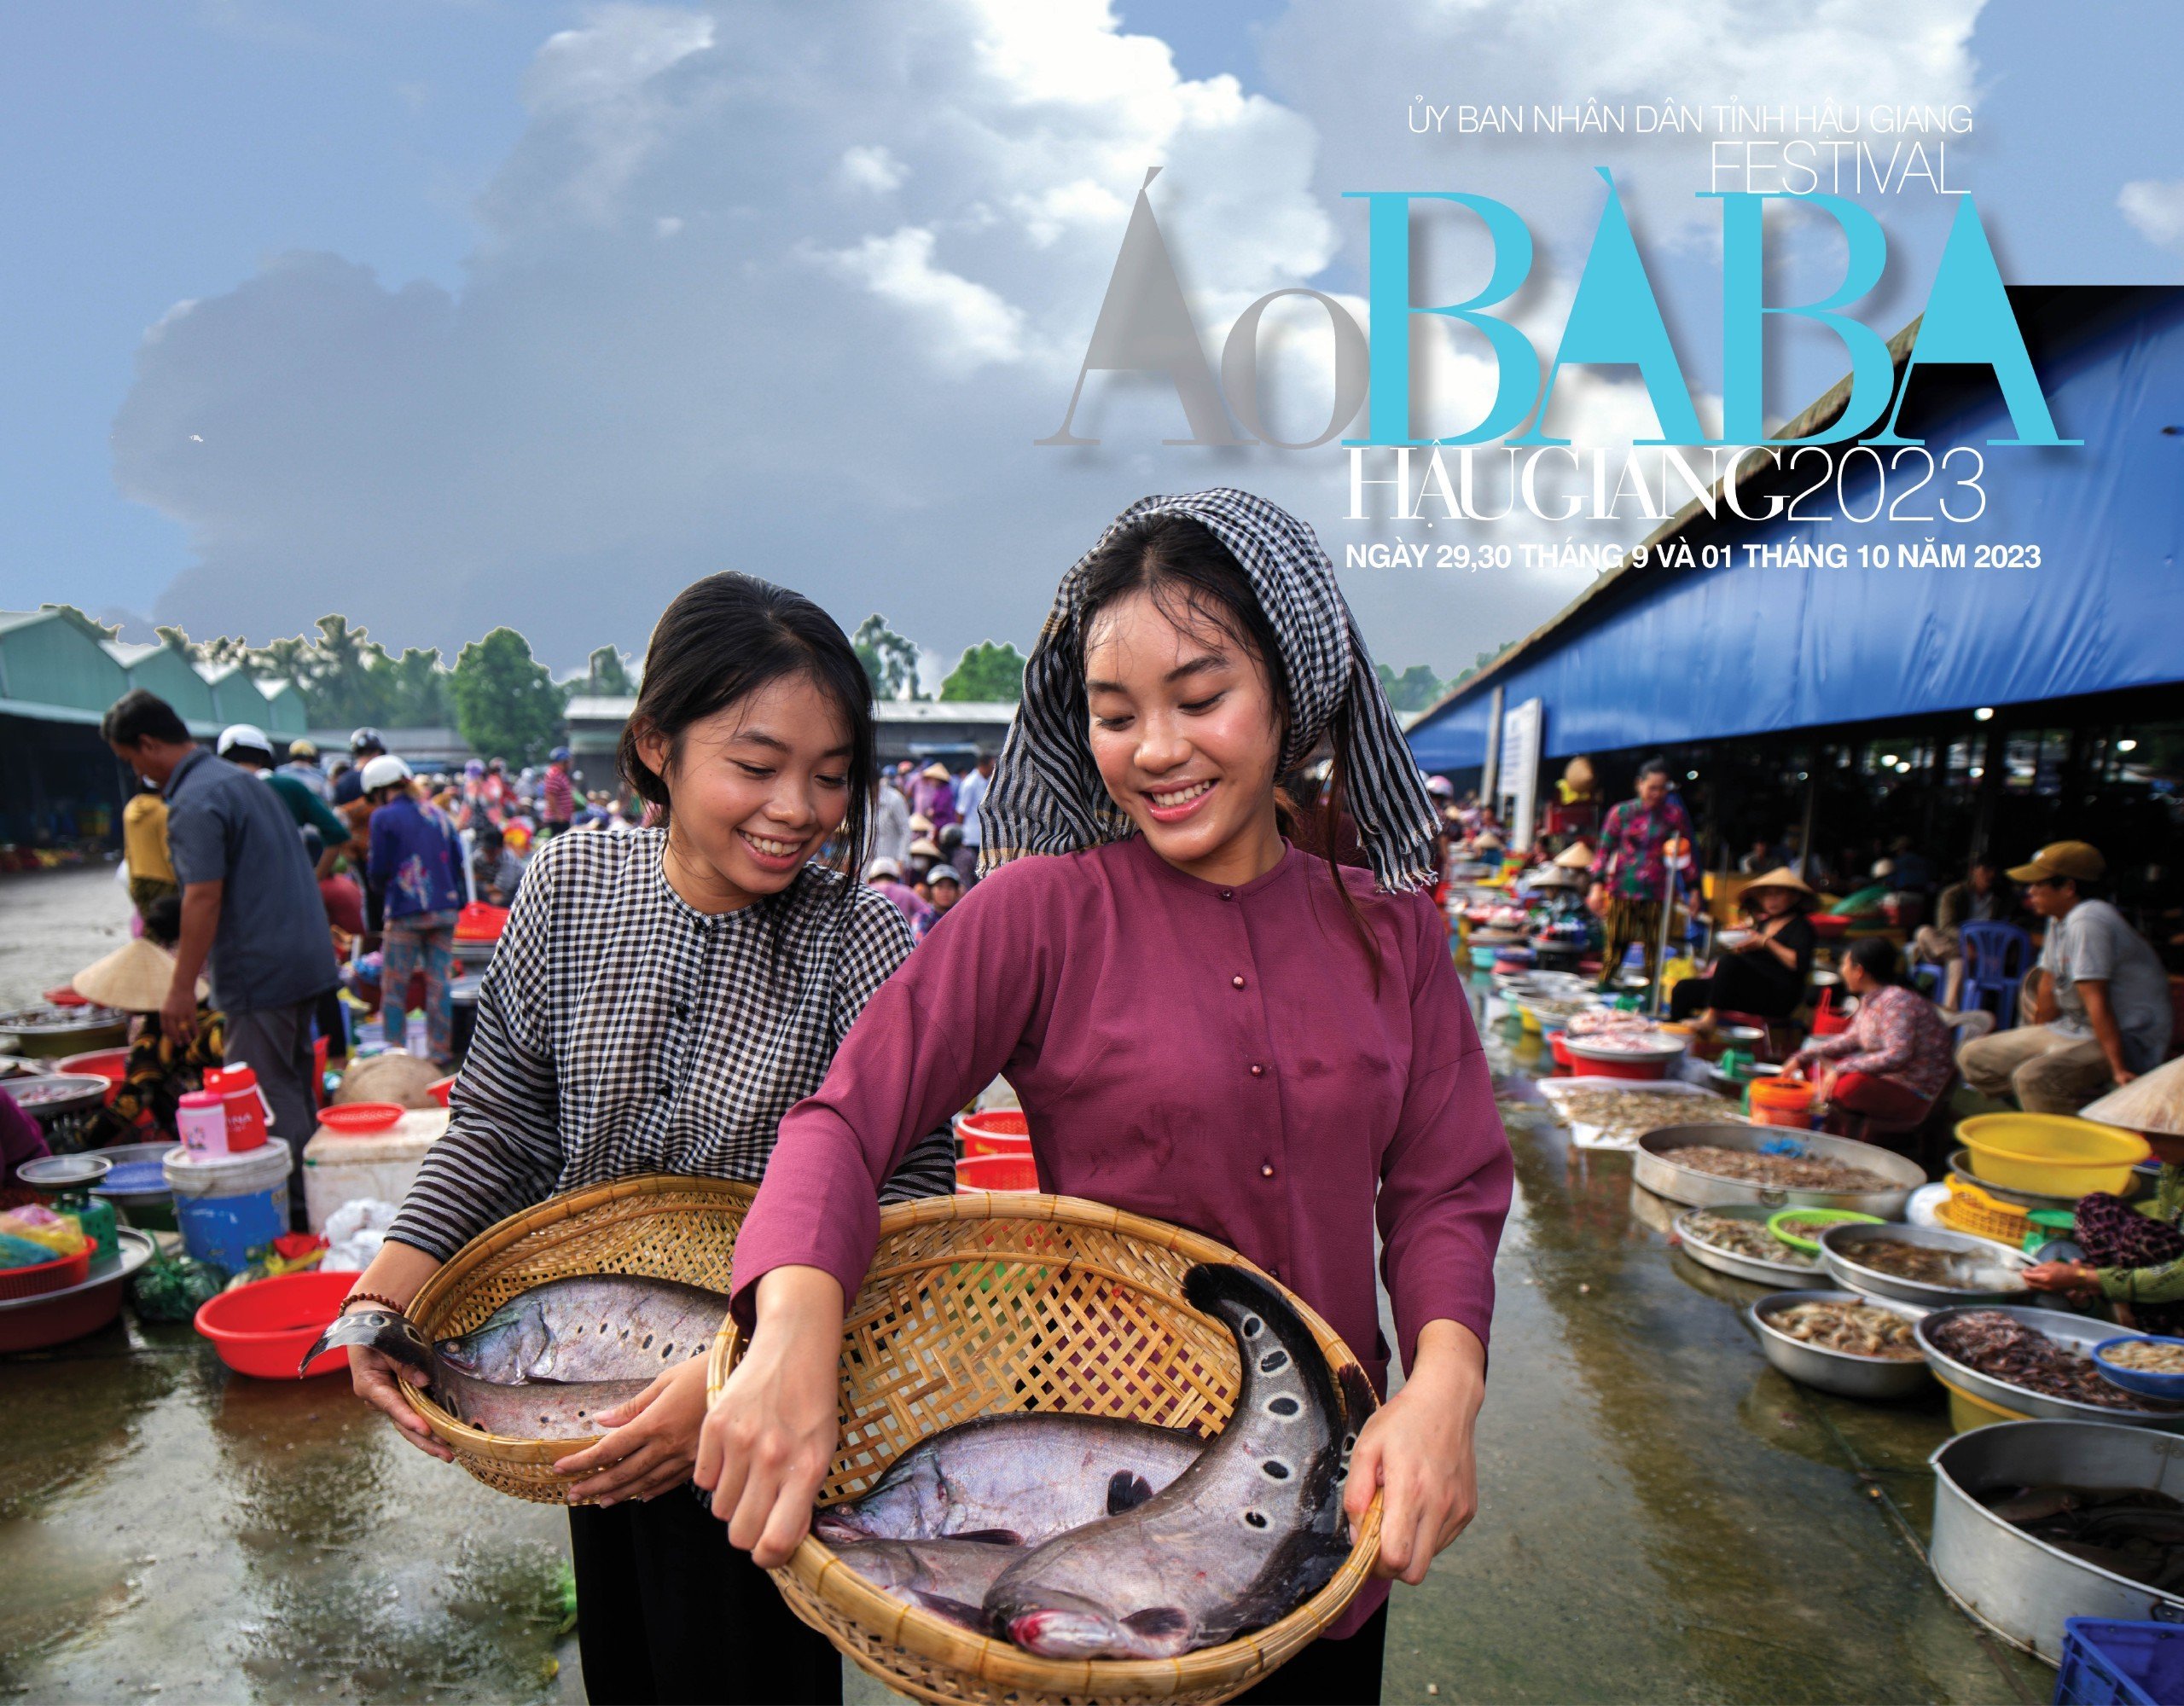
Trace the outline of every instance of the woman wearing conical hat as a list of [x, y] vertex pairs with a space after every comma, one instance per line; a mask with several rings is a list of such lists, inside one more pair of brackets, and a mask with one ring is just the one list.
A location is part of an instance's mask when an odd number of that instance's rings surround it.
[[2085, 1255], [2080, 1262], [2045, 1262], [2026, 1270], [2024, 1279], [2034, 1289], [2108, 1298], [2123, 1322], [2154, 1333], [2175, 1333], [2184, 1327], [2184, 1057], [2135, 1078], [2082, 1108], [2080, 1117], [2140, 1133], [2161, 1163], [2155, 1195], [2134, 1204], [2106, 1192], [2089, 1193], [2077, 1204], [2074, 1236]]
[[153, 899], [143, 912], [145, 934], [77, 973], [71, 984], [86, 1000], [138, 1016], [123, 1077], [109, 1103], [95, 1112], [82, 1128], [80, 1143], [85, 1149], [173, 1135], [178, 1098], [202, 1088], [203, 1072], [223, 1065], [224, 1019], [208, 1006], [200, 980], [196, 1034], [186, 1043], [178, 1043], [163, 1033], [160, 1012], [173, 979], [172, 945], [180, 928], [180, 899], [171, 894]]

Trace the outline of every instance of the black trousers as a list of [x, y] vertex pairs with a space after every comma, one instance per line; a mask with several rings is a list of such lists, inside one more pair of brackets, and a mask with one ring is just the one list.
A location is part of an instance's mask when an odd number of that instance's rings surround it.
[[1804, 982], [1793, 971], [1771, 961], [1766, 967], [1755, 963], [1755, 956], [1724, 953], [1717, 960], [1716, 971], [1710, 976], [1685, 978], [1670, 993], [1670, 1017], [1680, 1020], [1710, 1007], [1776, 1019], [1787, 1018], [1801, 1002]]
[[1354, 1634], [1342, 1639], [1321, 1639], [1314, 1642], [1274, 1674], [1234, 1698], [1234, 1706], [1379, 1706], [1389, 1607], [1385, 1603]]
[[652, 1706], [652, 1703], [780, 1703], [784, 1706], [838, 1706], [842, 1698], [841, 1662], [831, 1644], [792, 1614], [768, 1575], [728, 1542], [726, 1529], [687, 1486], [642, 1502], [570, 1510], [582, 1674], [591, 1706]]

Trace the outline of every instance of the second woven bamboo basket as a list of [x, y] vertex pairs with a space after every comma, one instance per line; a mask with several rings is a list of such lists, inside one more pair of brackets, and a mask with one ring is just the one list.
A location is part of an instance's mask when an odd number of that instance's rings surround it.
[[[818, 1498], [822, 1506], [857, 1496], [921, 1439], [978, 1416], [1036, 1409], [1122, 1418], [1212, 1436], [1227, 1421], [1240, 1378], [1233, 1339], [1224, 1325], [1197, 1314], [1182, 1297], [1182, 1276], [1199, 1262], [1252, 1266], [1227, 1247], [1183, 1229], [1079, 1199], [1009, 1192], [922, 1199], [884, 1209], [876, 1256], [845, 1321], [840, 1446]], [[1228, 1642], [1160, 1661], [1052, 1661], [979, 1635], [879, 1591], [808, 1535], [786, 1566], [770, 1572], [791, 1608], [861, 1667], [893, 1688], [926, 1701], [1010, 1706], [1113, 1706], [1141, 1701], [1221, 1703], [1255, 1684], [1329, 1628], [1368, 1579], [1378, 1550], [1380, 1506], [1376, 1497], [1349, 1556], [1327, 1587], [1281, 1621]], [[713, 1347], [708, 1390], [717, 1398], [744, 1345], [732, 1319]], [[1287, 1292], [1336, 1370], [1357, 1361], [1321, 1317]]]
[[[694, 1177], [646, 1175], [581, 1188], [520, 1211], [481, 1233], [436, 1271], [414, 1298], [408, 1314], [428, 1339], [435, 1341], [469, 1332], [514, 1297], [554, 1280], [619, 1274], [677, 1281], [728, 1294], [735, 1237], [754, 1192], [748, 1185]], [[537, 1502], [566, 1503], [567, 1483], [550, 1465], [591, 1441], [513, 1439], [486, 1433], [457, 1419], [404, 1379], [403, 1395], [467, 1471], [497, 1490]]]

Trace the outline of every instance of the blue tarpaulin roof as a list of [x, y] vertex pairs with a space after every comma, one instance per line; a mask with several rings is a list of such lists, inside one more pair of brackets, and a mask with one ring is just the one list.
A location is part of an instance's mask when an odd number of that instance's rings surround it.
[[[1450, 771], [1483, 764], [1493, 687], [1502, 686], [1505, 706], [1543, 700], [1545, 757], [2010, 704], [2184, 681], [2184, 290], [2082, 293], [2089, 323], [2039, 363], [2059, 432], [2084, 444], [2043, 450], [1986, 444], [2017, 435], [1992, 391], [1920, 428], [1932, 455], [1972, 444], [1984, 456], [1984, 511], [1969, 524], [1888, 519], [1886, 507], [1931, 516], [1942, 495], [1960, 514], [1978, 499], [1953, 483], [1972, 460], [1960, 455], [1925, 490], [1898, 499], [1924, 463], [1910, 452], [1889, 481], [1879, 519], [1740, 522], [1705, 536], [1734, 547], [1730, 563], [1714, 568], [1627, 570], [1419, 721], [1408, 737], [1422, 769]], [[1848, 547], [1847, 566], [1770, 566], [1747, 560], [1744, 546]], [[1926, 543], [1965, 548], [1962, 567], [1899, 567], [1896, 549]], [[1875, 501], [1869, 454], [1844, 479], [1849, 513], [1862, 514]], [[2042, 292], [2044, 316], [2068, 329], [2073, 292]], [[1862, 566], [1859, 547], [1887, 546], [1888, 566]], [[1981, 546], [2001, 555], [1980, 564]]]

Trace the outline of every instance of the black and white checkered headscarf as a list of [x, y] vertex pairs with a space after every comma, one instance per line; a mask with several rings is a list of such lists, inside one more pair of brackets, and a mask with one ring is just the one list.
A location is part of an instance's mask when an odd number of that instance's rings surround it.
[[1071, 852], [1127, 837], [1134, 827], [1107, 792], [1096, 769], [1083, 717], [1082, 606], [1087, 566], [1118, 531], [1157, 515], [1184, 516], [1207, 527], [1240, 565], [1278, 641], [1291, 702], [1291, 721], [1278, 768], [1287, 771], [1304, 763], [1346, 704], [1355, 740], [1345, 779], [1345, 799], [1381, 889], [1409, 890], [1434, 879], [1436, 819], [1432, 803], [1323, 549], [1311, 528], [1269, 502], [1232, 487], [1145, 498], [1128, 508], [1066, 574], [1025, 671], [1023, 698], [980, 809], [982, 871], [1023, 854]]

